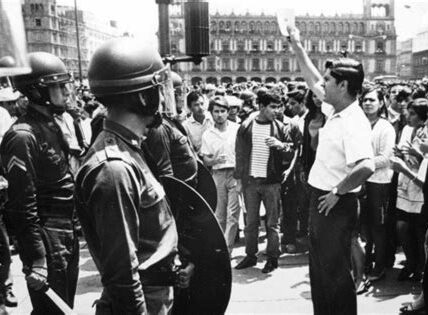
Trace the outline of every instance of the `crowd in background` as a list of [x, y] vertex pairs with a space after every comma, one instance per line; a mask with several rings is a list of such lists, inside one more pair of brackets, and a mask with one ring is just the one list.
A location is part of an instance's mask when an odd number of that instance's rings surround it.
[[[239, 215], [244, 217], [247, 256], [256, 258], [258, 230], [262, 216], [268, 239], [267, 254], [272, 263], [264, 267], [263, 272], [270, 272], [276, 268], [280, 250], [292, 254], [304, 250], [297, 240], [308, 236], [308, 175], [315, 158], [318, 142], [318, 133], [326, 121], [325, 110], [330, 105], [320, 102], [304, 82], [286, 82], [272, 83], [247, 82], [243, 83], [215, 85], [203, 84], [192, 86], [180, 84], [175, 85], [178, 116], [196, 153], [212, 173], [218, 192], [216, 216], [224, 233], [231, 254], [235, 240], [239, 238]], [[368, 180], [359, 194], [360, 205], [359, 224], [355, 228], [352, 256], [357, 293], [366, 292], [372, 281], [379, 281], [389, 274], [387, 270], [394, 265], [397, 247], [402, 246], [406, 261], [396, 281], [421, 281], [426, 257], [427, 212], [424, 206], [426, 191], [424, 187], [427, 172], [428, 132], [428, 79], [412, 81], [366, 82], [359, 98], [361, 106], [372, 126], [372, 144], [377, 170]], [[103, 105], [94, 98], [88, 87], [77, 83], [71, 87], [71, 99], [67, 111], [56, 120], [70, 146], [73, 169], [77, 170], [81, 159], [93, 140], [92, 132], [98, 123], [97, 119], [104, 111]], [[274, 191], [259, 191], [257, 178], [269, 178], [269, 174], [258, 175], [260, 162], [269, 170], [270, 153], [263, 148], [254, 148], [264, 141], [269, 149], [279, 146], [262, 125], [250, 135], [245, 133], [247, 125], [260, 115], [261, 110], [268, 121], [270, 113], [277, 122], [278, 136], [288, 145], [281, 148], [281, 155], [272, 157], [277, 178], [272, 179]], [[26, 112], [26, 100], [5, 81], [0, 83], [0, 139], [16, 119]], [[254, 192], [245, 194], [240, 184], [243, 175], [242, 166], [249, 164], [250, 171], [247, 175], [254, 180]], [[259, 150], [259, 161], [245, 154], [247, 149], [244, 144], [246, 137], [251, 137], [253, 150]], [[423, 295], [406, 307], [419, 308], [424, 303]], [[255, 265], [255, 261], [246, 261], [242, 268]], [[273, 105], [271, 112], [266, 112], [267, 105]]]

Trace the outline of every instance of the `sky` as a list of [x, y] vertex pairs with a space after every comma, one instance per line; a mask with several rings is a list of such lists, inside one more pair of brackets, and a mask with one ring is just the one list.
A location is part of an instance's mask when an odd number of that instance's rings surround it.
[[[155, 42], [156, 40], [155, 34], [157, 30], [158, 16], [158, 10], [155, 0], [77, 0], [78, 7], [92, 11], [101, 16], [117, 20], [123, 29], [128, 31], [139, 37], [143, 37], [147, 40]], [[331, 15], [345, 13], [352, 13], [361, 14], [363, 9], [363, 0], [355, 0], [351, 1], [339, 0], [301, 0], [297, 1], [285, 0], [209, 0], [210, 12], [214, 14], [217, 10], [220, 12], [231, 12], [233, 7], [234, 13], [244, 13], [248, 11], [252, 13], [274, 13], [278, 7], [293, 7], [298, 15], [302, 15], [306, 13], [320, 15], [318, 14]], [[415, 36], [423, 20], [428, 21], [428, 0], [395, 0], [396, 14], [396, 29], [400, 40]], [[65, 4], [72, 5], [74, 0], [57, 0], [61, 4]], [[428, 28], [428, 23], [424, 23]]]

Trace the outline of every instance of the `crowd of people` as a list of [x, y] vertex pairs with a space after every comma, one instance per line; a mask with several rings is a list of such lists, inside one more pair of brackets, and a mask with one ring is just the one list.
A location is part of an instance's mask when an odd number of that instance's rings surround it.
[[[236, 270], [255, 266], [260, 258], [258, 236], [262, 224], [267, 235], [266, 262], [261, 272], [270, 273], [276, 270], [281, 252], [293, 254], [303, 250], [297, 239], [306, 237], [309, 243], [311, 288], [315, 314], [356, 314], [356, 294], [366, 292], [372, 283], [390, 276], [388, 269], [394, 266], [397, 248], [401, 245], [406, 259], [396, 281], [420, 282], [423, 278], [428, 247], [426, 199], [428, 195], [426, 182], [428, 158], [428, 80], [375, 82], [365, 80], [362, 65], [355, 60], [343, 58], [326, 64], [326, 72], [323, 76], [315, 69], [301, 45], [298, 32], [290, 28], [290, 42], [297, 57], [306, 81], [269, 83], [255, 82], [187, 85], [175, 72], [169, 77], [173, 82], [176, 109], [162, 116], [156, 111], [166, 102], [160, 98], [153, 80], [140, 81], [153, 72], [134, 79], [122, 79], [120, 73], [132, 70], [103, 69], [106, 57], [119, 67], [121, 61], [108, 53], [120, 46], [103, 46], [104, 55], [95, 55], [89, 75], [89, 86], [73, 83], [70, 77], [44, 75], [41, 82], [38, 77], [24, 76], [12, 78], [14, 90], [9, 78], [0, 78], [0, 148], [3, 170], [0, 185], [5, 222], [22, 260], [35, 314], [53, 314], [58, 311], [39, 290], [49, 280], [50, 284], [69, 305], [73, 305], [78, 273], [78, 246], [73, 197], [77, 203], [78, 216], [92, 255], [101, 274], [104, 290], [101, 299], [97, 301], [97, 314], [119, 314], [124, 306], [129, 312], [168, 313], [172, 307], [172, 290], [160, 291], [139, 281], [136, 270], [146, 263], [147, 270], [160, 263], [170, 262], [177, 246], [175, 226], [162, 189], [154, 178], [160, 175], [173, 175], [196, 189], [198, 162], [202, 162], [211, 172], [217, 191], [215, 215], [224, 234], [230, 257], [240, 233], [239, 221], [242, 215], [244, 223], [245, 257], [235, 265]], [[8, 235], [2, 222], [1, 245], [1, 306], [16, 306], [9, 266], [11, 262]], [[48, 60], [66, 74], [66, 68], [56, 56], [34, 52], [30, 59], [35, 74], [43, 73], [37, 69], [39, 60]], [[402, 313], [422, 312], [425, 307], [424, 292], [417, 299], [403, 306]], [[190, 256], [188, 265], [180, 275], [180, 287], [187, 288], [194, 269]], [[121, 210], [110, 217], [103, 215], [103, 210], [114, 207]], [[48, 112], [43, 105], [48, 103], [53, 104]], [[134, 191], [142, 192], [136, 202]], [[160, 304], [155, 302], [161, 295], [164, 300]], [[157, 223], [149, 227], [144, 220]], [[157, 71], [164, 71], [161, 61]]]

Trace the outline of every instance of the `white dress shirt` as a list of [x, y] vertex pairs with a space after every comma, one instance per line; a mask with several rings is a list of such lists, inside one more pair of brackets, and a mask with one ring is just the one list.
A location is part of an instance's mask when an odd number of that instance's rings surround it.
[[[366, 116], [360, 107], [357, 100], [339, 113], [333, 113], [328, 116], [324, 127], [319, 130], [319, 141], [315, 161], [309, 175], [308, 183], [312, 186], [321, 190], [330, 191], [338, 185], [350, 172], [357, 162], [363, 159], [373, 159], [373, 151], [371, 143], [371, 126]], [[358, 192], [360, 188], [359, 186], [351, 192]]]

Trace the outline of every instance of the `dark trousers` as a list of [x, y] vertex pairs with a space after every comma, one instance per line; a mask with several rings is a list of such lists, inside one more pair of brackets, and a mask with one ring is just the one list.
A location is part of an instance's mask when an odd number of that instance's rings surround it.
[[267, 246], [266, 253], [269, 258], [278, 259], [280, 253], [279, 230], [279, 216], [281, 205], [281, 188], [279, 183], [275, 184], [266, 184], [264, 179], [250, 179], [248, 183], [244, 186], [244, 199], [247, 212], [246, 223], [244, 231], [245, 235], [246, 255], [255, 258], [258, 251], [258, 239], [260, 220], [259, 214], [260, 212], [260, 205], [262, 200], [266, 210]]
[[3, 305], [5, 301], [4, 296], [5, 290], [8, 283], [10, 271], [11, 259], [11, 255], [9, 245], [9, 240], [6, 228], [0, 215], [0, 305]]
[[425, 259], [425, 250], [424, 245], [426, 228], [426, 224], [423, 215], [419, 213], [407, 213], [397, 208], [397, 226], [398, 236], [403, 248], [406, 259], [406, 268], [411, 272], [422, 272], [424, 267]]
[[383, 270], [386, 266], [386, 224], [388, 217], [389, 184], [382, 184], [367, 182], [366, 185], [367, 201], [364, 208], [362, 211], [362, 220], [364, 225], [366, 225], [366, 235], [367, 240], [365, 248], [367, 257], [370, 263], [365, 265], [370, 265], [371, 261], [373, 246], [374, 245], [375, 249], [374, 260], [376, 270]]
[[288, 178], [286, 182], [281, 185], [282, 216], [281, 224], [281, 228], [283, 235], [281, 242], [283, 244], [295, 244], [296, 242], [297, 221], [298, 217], [298, 202], [296, 184], [293, 171]]
[[[174, 296], [173, 287], [167, 286], [143, 286], [144, 300], [145, 302], [143, 306], [143, 314], [147, 314], [166, 315], [171, 314], [173, 306], [173, 302]], [[125, 314], [124, 308], [120, 308], [120, 305], [113, 305], [111, 298], [105, 290], [104, 290], [100, 299], [95, 302], [96, 306], [96, 315], [120, 315]], [[141, 314], [137, 310], [135, 314]]]
[[398, 173], [394, 173], [390, 186], [389, 194], [388, 211], [386, 220], [385, 224], [386, 232], [386, 244], [385, 248], [386, 262], [386, 267], [393, 267], [395, 261], [395, 257], [398, 240], [396, 226], [397, 228], [396, 211], [397, 192], [398, 180]]
[[[79, 243], [71, 220], [54, 218], [56, 219], [47, 219], [43, 224], [42, 234], [47, 253], [48, 275], [48, 282], [50, 287], [71, 307], [73, 307], [77, 284], [78, 276], [79, 252]], [[28, 289], [33, 308], [32, 315], [37, 315], [64, 314], [43, 292], [34, 290], [28, 287]]]
[[351, 273], [351, 242], [352, 232], [357, 222], [358, 210], [358, 204], [356, 194], [348, 194], [340, 197], [339, 201], [326, 217], [324, 213], [320, 214], [318, 210], [319, 197], [328, 193], [311, 187], [310, 197], [309, 240], [310, 238], [309, 265], [312, 299], [315, 315], [325, 314], [328, 315], [357, 315], [357, 309], [356, 296], [354, 282]]

